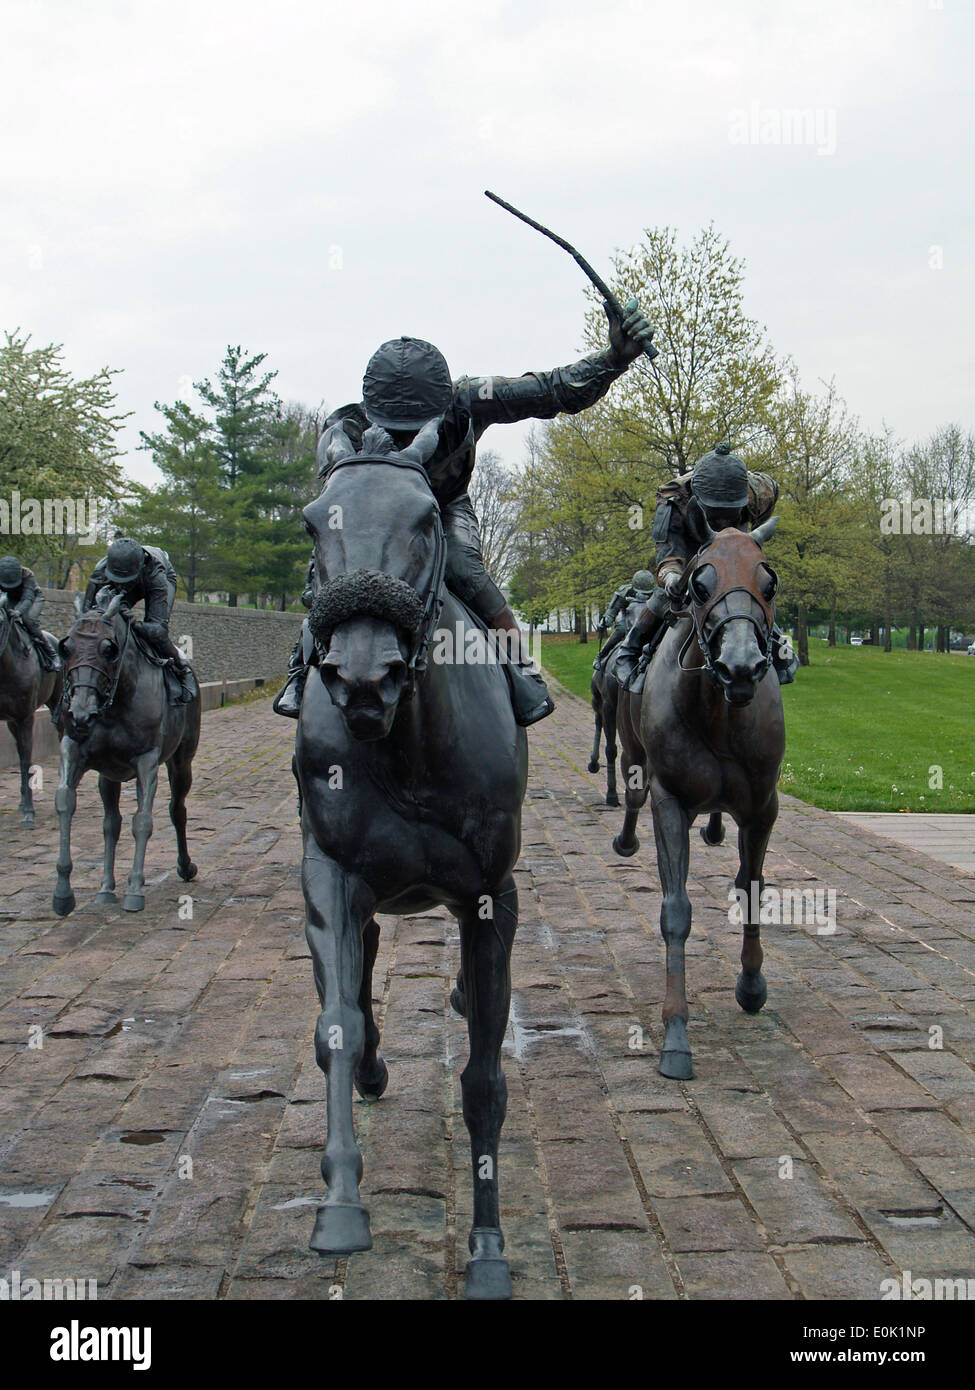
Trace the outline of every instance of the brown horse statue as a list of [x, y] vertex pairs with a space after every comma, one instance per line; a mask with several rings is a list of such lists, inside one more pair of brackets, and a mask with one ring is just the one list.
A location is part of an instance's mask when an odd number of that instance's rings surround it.
[[[663, 899], [660, 922], [666, 948], [665, 1034], [659, 1069], [666, 1078], [687, 1079], [693, 1075], [687, 1032], [684, 953], [691, 925], [691, 904], [686, 889], [689, 861], [689, 827], [698, 815], [709, 814], [706, 843], [721, 841], [721, 813], [729, 813], [739, 827], [738, 901], [749, 904], [743, 915], [742, 969], [734, 993], [743, 1010], [757, 1014], [767, 998], [757, 907], [761, 900], [765, 852], [778, 811], [777, 785], [786, 744], [780, 686], [771, 668], [776, 577], [761, 548], [774, 531], [777, 517], [748, 533], [732, 528], [710, 533], [707, 543], [687, 566], [681, 579], [678, 622], [667, 632], [647, 670], [642, 693], [626, 692], [618, 704], [626, 807], [623, 826], [612, 845], [618, 854], [631, 857], [640, 847], [635, 831], [640, 810], [650, 796]], [[685, 664], [694, 642], [703, 658], [700, 664]]]
[[[34, 827], [34, 811], [31, 782], [34, 714], [39, 707], [46, 705], [53, 711], [61, 696], [62, 673], [60, 669], [50, 671], [43, 668], [29, 636], [14, 617], [5, 592], [0, 592], [0, 718], [5, 721], [16, 743], [20, 770], [21, 788], [20, 811], [23, 827], [29, 829]], [[55, 646], [55, 639], [50, 637], [51, 646]]]

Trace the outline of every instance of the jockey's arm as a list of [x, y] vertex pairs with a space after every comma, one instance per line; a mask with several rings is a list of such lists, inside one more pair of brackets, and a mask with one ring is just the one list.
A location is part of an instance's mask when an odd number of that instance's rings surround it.
[[105, 582], [104, 578], [98, 576], [97, 568], [90, 579], [86, 588], [82, 606], [82, 611], [86, 611], [94, 607], [96, 602], [98, 592]]
[[529, 373], [517, 378], [494, 376], [471, 378], [462, 383], [467, 388], [475, 432], [478, 438], [488, 426], [495, 423], [510, 423], [528, 419], [551, 419], [561, 413], [576, 414], [598, 402], [625, 370], [625, 364], [619, 366], [609, 349], [589, 356], [571, 365], [549, 371]]
[[25, 567], [23, 571], [23, 576], [21, 590], [21, 596], [13, 610], [14, 614], [22, 618], [26, 615], [36, 599], [39, 592], [39, 587], [33, 573]]
[[466, 380], [476, 437], [492, 423], [509, 423], [531, 418], [550, 419], [561, 413], [576, 414], [598, 402], [633, 361], [651, 345], [653, 331], [634, 298], [623, 309], [622, 323], [606, 309], [609, 322], [609, 346], [570, 365], [547, 372], [529, 373], [517, 378], [499, 377], [480, 377]]
[[655, 559], [655, 576], [659, 587], [665, 587], [668, 574], [681, 575], [688, 559], [687, 546], [683, 536], [679, 513], [670, 502], [660, 502], [657, 507], [653, 523], [652, 536], [656, 544]]
[[613, 623], [621, 611], [623, 611], [626, 605], [625, 592], [621, 589], [617, 589], [614, 594], [610, 604], [604, 616], [604, 625], [609, 628]]
[[168, 631], [170, 590], [161, 566], [159, 570], [146, 575], [144, 585], [145, 623], [158, 625], [164, 632]]

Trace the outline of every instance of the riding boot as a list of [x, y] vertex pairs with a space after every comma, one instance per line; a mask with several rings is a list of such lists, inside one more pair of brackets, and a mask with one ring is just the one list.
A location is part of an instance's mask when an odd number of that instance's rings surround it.
[[616, 676], [621, 689], [627, 686], [635, 670], [645, 646], [655, 632], [660, 619], [647, 603], [643, 608], [621, 644], [616, 659]]
[[781, 686], [794, 682], [799, 665], [799, 659], [789, 639], [782, 633], [777, 624], [774, 623], [770, 639], [773, 644], [773, 654], [772, 663]]
[[514, 714], [518, 725], [526, 727], [548, 716], [556, 709], [544, 681], [531, 659], [524, 651], [521, 645], [521, 630], [508, 605], [503, 608], [491, 621], [491, 628], [518, 634], [517, 652], [508, 654], [503, 666], [508, 678]]
[[194, 674], [188, 662], [183, 659], [173, 665], [180, 682], [180, 703], [190, 703], [197, 697], [197, 686]]
[[42, 671], [49, 672], [57, 669], [58, 661], [56, 650], [53, 650], [45, 634], [37, 622], [22, 615], [21, 622], [32, 642]]
[[622, 626], [617, 625], [603, 644], [593, 662], [593, 669], [598, 674], [602, 674], [608, 656], [623, 639], [626, 630]]
[[284, 686], [272, 703], [273, 711], [283, 716], [295, 719], [299, 717], [302, 697], [308, 670], [303, 654], [303, 643], [300, 636], [293, 649], [289, 660], [287, 680]]

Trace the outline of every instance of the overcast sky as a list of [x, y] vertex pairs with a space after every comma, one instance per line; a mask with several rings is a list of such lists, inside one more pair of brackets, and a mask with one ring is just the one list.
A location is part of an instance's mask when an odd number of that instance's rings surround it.
[[[968, 0], [592, 0], [415, 0], [411, 3], [252, 3], [248, 0], [4, 1], [0, 64], [0, 327], [63, 343], [73, 372], [117, 366], [120, 407], [135, 413], [123, 437], [132, 476], [153, 477], [148, 456], [130, 451], [154, 421], [153, 402], [183, 395], [189, 381], [215, 372], [228, 342], [267, 352], [282, 397], [333, 407], [359, 398], [364, 362], [382, 340], [406, 332], [442, 348], [453, 372], [516, 374], [573, 360], [582, 344], [584, 278], [567, 255], [483, 199], [488, 187], [572, 240], [599, 269], [650, 226], [671, 224], [688, 240], [711, 219], [747, 264], [745, 310], [765, 325], [777, 350], [795, 356], [808, 387], [831, 375], [863, 424], [916, 438], [951, 420], [973, 429], [973, 94], [975, 6]], [[811, 139], [799, 144], [774, 143], [776, 120], [795, 109], [809, 112]], [[514, 463], [521, 457], [521, 427], [495, 427], [484, 441]]]

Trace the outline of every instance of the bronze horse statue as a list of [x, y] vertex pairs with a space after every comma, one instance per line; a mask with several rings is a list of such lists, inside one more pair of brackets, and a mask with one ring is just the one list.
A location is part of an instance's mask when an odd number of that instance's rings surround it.
[[[729, 813], [739, 827], [738, 901], [749, 904], [743, 914], [742, 968], [734, 994], [743, 1011], [757, 1014], [767, 998], [757, 907], [762, 902], [764, 856], [778, 810], [777, 785], [786, 743], [780, 686], [774, 675], [767, 679], [772, 657], [773, 598], [778, 582], [761, 549], [775, 529], [775, 517], [749, 533], [730, 528], [711, 533], [703, 549], [688, 563], [680, 582], [679, 620], [667, 632], [648, 667], [642, 693], [626, 692], [618, 707], [626, 806], [622, 829], [612, 843], [618, 855], [631, 856], [640, 848], [635, 832], [640, 809], [650, 795], [659, 872], [663, 894], [660, 924], [666, 948], [665, 1034], [659, 1069], [666, 1078], [687, 1079], [693, 1075], [686, 1025], [684, 949], [691, 925], [691, 905], [686, 889], [689, 860], [689, 827], [698, 815], [709, 814], [706, 843], [721, 841], [721, 813]], [[703, 664], [685, 665], [695, 639]]]
[[[618, 646], [612, 649], [605, 660], [601, 670], [594, 670], [591, 682], [591, 702], [594, 714], [595, 730], [588, 770], [592, 774], [599, 770], [600, 737], [605, 737], [607, 785], [605, 804], [613, 808], [620, 805], [617, 787], [617, 708], [620, 689], [615, 670], [615, 660], [619, 650]], [[623, 621], [626, 628], [631, 627], [645, 603], [642, 597], [628, 601]]]
[[19, 808], [23, 827], [29, 829], [34, 827], [34, 811], [31, 782], [34, 714], [39, 707], [46, 704], [53, 712], [61, 696], [62, 674], [60, 669], [50, 671], [43, 669], [31, 639], [15, 619], [9, 605], [6, 593], [0, 591], [0, 718], [6, 722], [17, 748], [20, 771], [21, 798]]
[[471, 662], [465, 653], [440, 661], [429, 649], [441, 616], [444, 631], [487, 640], [463, 605], [444, 587], [445, 546], [440, 514], [423, 466], [437, 444], [435, 421], [399, 453], [376, 426], [366, 432], [361, 453], [334, 454], [321, 496], [303, 511], [314, 544], [317, 591], [308, 620], [318, 655], [317, 676], [310, 675], [301, 703], [294, 766], [300, 792], [306, 931], [321, 1008], [315, 1035], [316, 1056], [327, 1082], [327, 1138], [320, 1168], [329, 1191], [315, 1221], [310, 1248], [332, 1256], [371, 1248], [369, 1218], [358, 1189], [363, 1164], [353, 1125], [352, 1085], [364, 1099], [379, 1099], [389, 1079], [372, 1010], [372, 974], [380, 934], [375, 913], [418, 913], [444, 904], [460, 923], [461, 965], [451, 1003], [467, 1020], [471, 1055], [461, 1077], [464, 1116], [471, 1142], [474, 1199], [465, 1290], [468, 1299], [510, 1298], [511, 1286], [499, 1216], [498, 1143], [506, 1108], [506, 1082], [499, 1062], [510, 1006], [510, 955], [519, 912], [512, 872], [520, 852], [521, 810], [527, 780], [527, 740], [514, 718], [505, 673], [495, 661]]
[[171, 793], [169, 808], [177, 839], [177, 873], [186, 882], [198, 872], [189, 855], [186, 837], [186, 798], [192, 784], [192, 762], [199, 741], [201, 714], [199, 690], [191, 703], [172, 704], [167, 691], [164, 670], [147, 655], [136, 639], [130, 618], [119, 611], [123, 596], [106, 586], [99, 591], [96, 607], [80, 613], [59, 646], [64, 668], [63, 702], [58, 722], [61, 738], [60, 778], [54, 801], [61, 831], [53, 909], [61, 916], [73, 911], [76, 900], [69, 881], [72, 868], [70, 836], [78, 783], [89, 768], [99, 772], [98, 785], [103, 806], [104, 872], [96, 903], [115, 903], [115, 854], [122, 823], [119, 807], [122, 782], [137, 779], [137, 808], [132, 820], [135, 854], [122, 907], [129, 912], [144, 908], [144, 867], [160, 764], [166, 763]]

